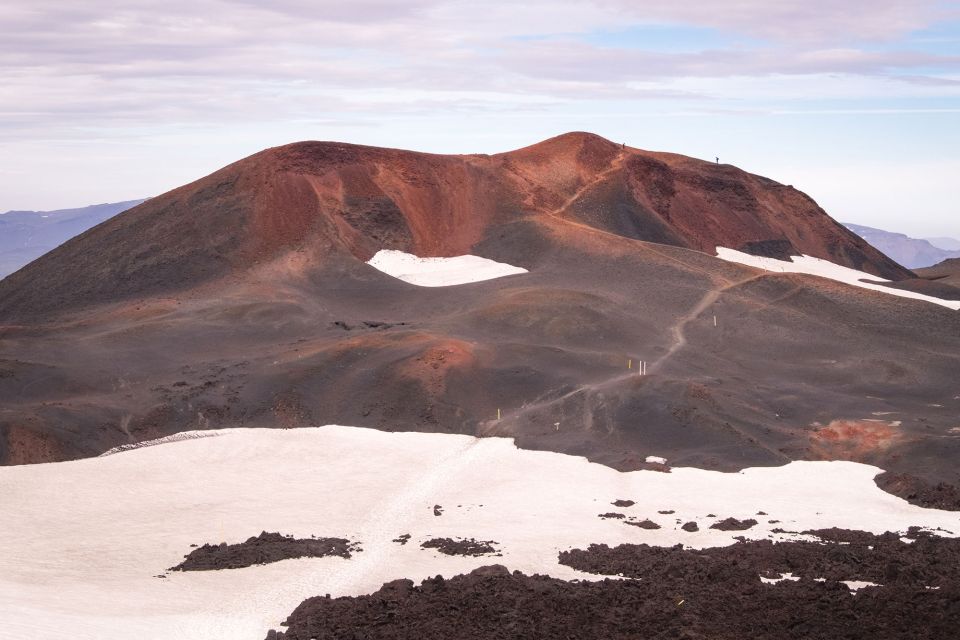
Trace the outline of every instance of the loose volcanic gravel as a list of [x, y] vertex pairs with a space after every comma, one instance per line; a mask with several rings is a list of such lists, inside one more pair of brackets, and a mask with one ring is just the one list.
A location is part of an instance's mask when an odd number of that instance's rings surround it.
[[912, 475], [904, 473], [893, 473], [888, 471], [877, 475], [874, 480], [878, 487], [905, 500], [911, 504], [923, 507], [954, 511], [960, 511], [960, 488], [950, 484], [942, 482], [934, 485]]
[[729, 546], [697, 550], [685, 549], [680, 545], [665, 547], [626, 544], [613, 548], [602, 545], [591, 545], [588, 549], [560, 552], [560, 563], [588, 573], [658, 579], [682, 566], [688, 567], [687, 575], [705, 576], [734, 569], [765, 577], [777, 577], [786, 573], [806, 579], [825, 579], [829, 581], [865, 581], [880, 584], [904, 583], [925, 588], [944, 587], [960, 583], [960, 539], [938, 537], [917, 528], [911, 528], [903, 541], [897, 533], [876, 534], [834, 528], [801, 532], [816, 537], [820, 541], [774, 542], [768, 540], [742, 541]]
[[730, 517], [712, 524], [709, 528], [724, 531], [741, 531], [749, 529], [759, 523], [754, 519], [739, 520], [732, 517]]
[[237, 544], [205, 544], [192, 550], [179, 565], [170, 569], [177, 571], [196, 571], [243, 568], [255, 565], [266, 564], [292, 558], [337, 556], [350, 559], [352, 553], [360, 550], [358, 544], [342, 538], [320, 538], [298, 539], [278, 533], [263, 532], [258, 536], [249, 538], [245, 542]]
[[499, 554], [496, 546], [498, 543], [494, 541], [479, 541], [471, 538], [463, 539], [439, 538], [433, 538], [421, 544], [421, 547], [425, 549], [434, 549], [446, 555], [457, 556], [478, 556]]
[[[861, 640], [935, 640], [956, 638], [960, 622], [960, 540], [933, 537], [916, 529], [909, 532], [914, 542], [904, 543], [898, 534], [875, 535], [834, 530], [821, 532], [823, 542], [741, 542], [728, 547], [702, 550], [626, 545], [610, 548], [603, 544], [559, 554], [561, 563], [591, 573], [624, 575], [627, 579], [570, 582], [538, 575], [527, 576], [495, 564], [448, 580], [438, 576], [415, 586], [411, 580], [396, 580], [370, 595], [338, 598], [313, 597], [300, 604], [285, 622], [287, 631], [269, 631], [267, 640], [447, 639], [631, 639], [791, 640], [824, 639]], [[853, 592], [838, 580], [860, 580], [883, 584]], [[759, 578], [788, 572], [800, 578], [765, 584]]]

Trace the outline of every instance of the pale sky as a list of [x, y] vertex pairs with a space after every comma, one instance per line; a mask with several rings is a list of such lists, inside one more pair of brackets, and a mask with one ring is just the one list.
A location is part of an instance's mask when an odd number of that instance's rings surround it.
[[728, 162], [807, 191], [835, 218], [920, 236], [960, 236], [960, 2], [868, 0], [644, 0], [443, 2], [436, 0], [294, 0], [88, 1], [4, 0], [0, 14], [0, 209], [53, 209], [157, 195], [261, 149], [300, 140], [333, 140], [445, 153], [496, 152], [517, 148], [569, 130], [587, 130], [633, 146]]

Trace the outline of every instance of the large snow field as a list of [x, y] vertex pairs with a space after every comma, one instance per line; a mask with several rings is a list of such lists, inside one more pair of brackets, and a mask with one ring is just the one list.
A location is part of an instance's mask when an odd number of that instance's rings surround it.
[[527, 273], [526, 269], [472, 255], [467, 255], [452, 257], [432, 257], [422, 258], [405, 252], [393, 250], [380, 250], [366, 263], [379, 270], [401, 280], [418, 286], [435, 287], [456, 285], [487, 280], [515, 274]]
[[947, 300], [910, 291], [903, 290], [862, 281], [866, 279], [876, 282], [889, 282], [889, 281], [871, 274], [835, 264], [826, 260], [805, 255], [792, 257], [790, 262], [767, 257], [757, 256], [723, 247], [717, 247], [717, 257], [728, 261], [771, 271], [787, 273], [799, 273], [819, 276], [862, 288], [881, 292], [890, 295], [926, 301], [955, 310], [960, 310], [960, 301]]
[[[0, 468], [0, 637], [99, 639], [220, 638], [260, 640], [307, 596], [370, 593], [391, 579], [461, 574], [483, 564], [502, 563], [512, 570], [594, 580], [556, 562], [558, 550], [598, 543], [684, 544], [699, 547], [731, 544], [734, 536], [765, 537], [773, 527], [795, 530], [836, 526], [880, 532], [918, 525], [960, 531], [960, 514], [916, 507], [877, 488], [872, 480], [878, 468], [847, 462], [801, 462], [728, 474], [690, 468], [622, 473], [575, 456], [517, 449], [511, 439], [440, 434], [394, 433], [340, 426], [284, 430], [240, 429], [219, 431], [219, 437], [186, 438], [81, 461]], [[265, 530], [298, 536], [342, 536], [362, 543], [363, 550], [348, 560], [336, 557], [292, 560], [235, 570], [159, 574], [179, 562], [195, 543], [242, 541]], [[418, 546], [430, 537], [468, 537], [499, 542], [503, 557], [449, 557]], [[759, 519], [759, 525], [745, 532], [709, 530], [709, 523], [728, 517]], [[661, 523], [661, 530], [646, 530], [597, 516], [610, 511]], [[699, 533], [682, 532], [679, 525], [693, 519], [701, 525]], [[620, 509], [609, 504], [618, 498], [636, 501], [636, 505]], [[413, 536], [405, 547], [391, 541], [404, 532]], [[442, 516], [434, 516], [434, 504], [443, 506]]]

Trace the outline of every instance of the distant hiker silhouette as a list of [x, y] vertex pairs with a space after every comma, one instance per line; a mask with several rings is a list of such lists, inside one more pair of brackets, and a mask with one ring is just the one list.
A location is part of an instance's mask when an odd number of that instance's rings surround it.
[[717, 164], [719, 164], [719, 157], [716, 157], [715, 159]]

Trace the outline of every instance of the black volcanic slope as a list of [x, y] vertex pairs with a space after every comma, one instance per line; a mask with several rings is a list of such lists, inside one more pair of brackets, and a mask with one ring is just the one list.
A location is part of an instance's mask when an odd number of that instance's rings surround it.
[[274, 532], [264, 532], [259, 535], [252, 537], [241, 543], [229, 545], [225, 543], [213, 544], [206, 543], [190, 551], [181, 563], [171, 568], [170, 571], [202, 571], [243, 568], [255, 565], [271, 563], [293, 558], [338, 556], [344, 558], [350, 558], [353, 552], [361, 550], [358, 543], [353, 543], [343, 538], [318, 538], [314, 537], [299, 539]]
[[[727, 547], [701, 550], [627, 545], [610, 548], [602, 544], [560, 553], [560, 562], [590, 573], [623, 577], [598, 581], [566, 581], [538, 575], [528, 576], [495, 564], [447, 580], [438, 575], [415, 586], [411, 580], [395, 580], [372, 594], [353, 597], [314, 597], [304, 600], [285, 620], [286, 631], [269, 630], [265, 640], [402, 639], [574, 638], [649, 639], [686, 638], [728, 640], [752, 639], [761, 640], [840, 638], [858, 640], [946, 639], [955, 637], [960, 615], [960, 588], [955, 567], [960, 555], [960, 542], [912, 532], [913, 543], [902, 542], [898, 534], [875, 535], [837, 529], [811, 532], [822, 536], [823, 542], [743, 542]], [[865, 581], [873, 584], [853, 593], [842, 581]], [[790, 572], [800, 579], [764, 584], [760, 578], [776, 579]]]
[[[732, 167], [626, 148], [587, 134], [572, 134], [498, 156], [439, 156], [330, 143], [303, 143], [266, 151], [130, 210], [63, 245], [0, 283], [0, 462], [14, 464], [92, 456], [114, 446], [190, 429], [339, 423], [393, 430], [421, 430], [516, 437], [520, 446], [580, 454], [621, 469], [640, 468], [647, 454], [666, 456], [672, 464], [730, 470], [797, 459], [852, 459], [930, 481], [956, 483], [960, 419], [960, 315], [938, 306], [858, 289], [813, 277], [763, 272], [712, 258], [715, 245], [764, 251], [789, 247], [890, 278], [913, 276], [834, 222], [804, 194]], [[380, 248], [398, 248], [424, 255], [474, 254], [526, 267], [531, 273], [457, 287], [419, 288], [391, 278], [363, 263]], [[648, 361], [648, 376], [637, 376], [638, 361]]]

